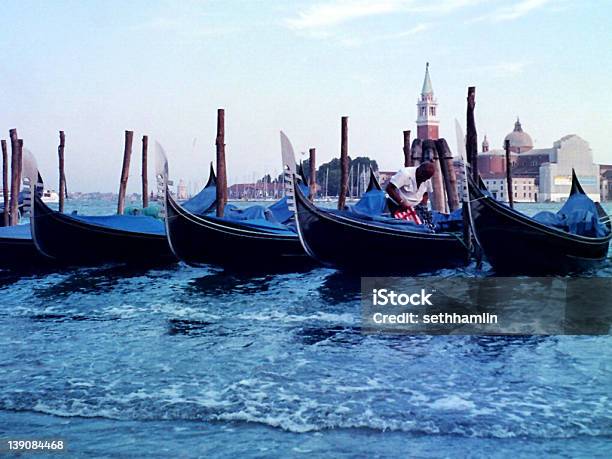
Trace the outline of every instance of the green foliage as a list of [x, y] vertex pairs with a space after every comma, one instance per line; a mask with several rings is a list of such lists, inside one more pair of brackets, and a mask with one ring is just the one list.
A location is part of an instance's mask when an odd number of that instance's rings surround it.
[[[325, 188], [326, 176], [328, 181], [327, 190], [328, 196], [336, 196], [339, 194], [341, 173], [340, 162], [340, 158], [335, 158], [327, 163], [321, 164], [317, 170], [317, 183], [319, 187], [319, 195], [325, 195]], [[349, 170], [352, 169], [353, 173], [349, 175], [353, 182], [353, 185], [356, 190], [358, 179], [358, 171], [366, 173], [366, 186], [369, 179], [369, 167], [371, 166], [374, 171], [378, 170], [377, 162], [367, 157], [357, 157], [352, 161], [349, 156]], [[309, 168], [309, 159], [303, 162], [304, 171], [308, 174]]]

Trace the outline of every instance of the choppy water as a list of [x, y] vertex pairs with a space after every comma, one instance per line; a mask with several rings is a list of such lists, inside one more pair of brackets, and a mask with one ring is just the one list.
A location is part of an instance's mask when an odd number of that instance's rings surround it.
[[[26, 276], [0, 274], [0, 437], [64, 437], [72, 455], [87, 457], [314, 457], [486, 457], [514, 455], [518, 457], [610, 457], [612, 453], [612, 339], [608, 337], [452, 337], [368, 336], [360, 333], [359, 280], [320, 267], [306, 273], [248, 275], [224, 272], [214, 267], [196, 269], [179, 264], [165, 269], [133, 269], [109, 266]], [[436, 273], [447, 276], [484, 275], [471, 268]], [[612, 276], [610, 263], [595, 274]]]

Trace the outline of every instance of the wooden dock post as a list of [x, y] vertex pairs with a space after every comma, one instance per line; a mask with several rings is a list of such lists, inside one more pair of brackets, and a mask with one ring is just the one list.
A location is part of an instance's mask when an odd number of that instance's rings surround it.
[[225, 153], [224, 130], [224, 109], [220, 108], [217, 112], [217, 129], [215, 145], [216, 145], [216, 159], [217, 175], [216, 198], [216, 213], [217, 217], [224, 217], [224, 210], [227, 200], [227, 183], [226, 166]]
[[466, 125], [467, 132], [466, 135], [466, 147], [467, 159], [470, 164], [474, 181], [478, 184], [478, 170], [477, 153], [478, 149], [477, 140], [477, 133], [474, 115], [475, 103], [475, 87], [472, 86], [468, 88], [467, 102]]
[[16, 226], [19, 222], [20, 215], [19, 206], [19, 196], [23, 183], [22, 184], [23, 170], [23, 143], [24, 145], [23, 139], [18, 139], [18, 159], [17, 163], [18, 169], [17, 174], [18, 180], [18, 184], [17, 191], [18, 189], [17, 198], [16, 202], [18, 207], [16, 214]]
[[444, 183], [437, 151], [435, 141], [430, 139], [427, 139], [422, 142], [423, 155], [423, 159], [432, 161], [434, 165], [435, 169], [434, 175], [431, 179], [434, 197], [432, 197], [432, 208], [437, 211], [444, 213], [446, 209], [446, 201], [444, 189]]
[[9, 207], [10, 217], [10, 225], [13, 226], [18, 224], [19, 215], [18, 215], [20, 183], [19, 168], [19, 141], [16, 129], [10, 129], [11, 153], [11, 176], [10, 203]]
[[59, 138], [60, 140], [58, 148], [59, 170], [59, 212], [64, 212], [66, 192], [65, 165], [64, 157], [65, 141], [65, 135], [64, 131], [59, 131]]
[[514, 191], [512, 179], [512, 166], [511, 161], [510, 140], [506, 138], [504, 147], [505, 147], [506, 174], [507, 184], [508, 201], [511, 208], [513, 208], [514, 202]]
[[311, 202], [314, 202], [316, 191], [316, 148], [310, 148], [309, 151], [309, 197]]
[[341, 177], [340, 188], [338, 202], [338, 210], [344, 210], [346, 199], [348, 192], [349, 170], [348, 145], [348, 117], [344, 115], [341, 119], [341, 153], [340, 157]]
[[142, 138], [142, 169], [141, 173], [142, 177], [142, 203], [143, 209], [148, 207], [149, 203], [148, 188], [148, 160], [147, 156], [148, 152], [148, 136], [144, 135]]
[[412, 143], [411, 150], [412, 166], [417, 167], [419, 166], [423, 159], [423, 155], [422, 142], [420, 138], [415, 138]]
[[403, 143], [404, 163], [404, 167], [408, 167], [412, 166], [412, 160], [410, 144], [410, 138], [411, 132], [410, 130], [407, 130], [403, 131]]
[[451, 213], [460, 207], [457, 187], [457, 183], [455, 171], [453, 163], [453, 157], [449, 147], [445, 139], [442, 138], [435, 141], [445, 185], [449, 209]]
[[133, 131], [129, 131], [125, 130], [125, 140], [124, 153], [120, 183], [118, 201], [117, 214], [122, 215], [125, 209], [125, 200], [129, 175], [130, 162], [132, 150], [133, 135]]
[[3, 198], [3, 226], [9, 226], [10, 222], [9, 219], [9, 192], [8, 169], [8, 154], [7, 143], [5, 139], [0, 140], [1, 145], [2, 155], [2, 176]]

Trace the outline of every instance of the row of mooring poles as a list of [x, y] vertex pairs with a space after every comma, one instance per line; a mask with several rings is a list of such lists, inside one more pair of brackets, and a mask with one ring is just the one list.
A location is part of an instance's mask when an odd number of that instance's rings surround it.
[[[117, 213], [121, 215], [125, 210], [125, 201], [129, 176], [129, 171], [132, 153], [134, 132], [126, 130], [124, 136], [124, 150], [118, 197], [117, 209]], [[142, 189], [142, 205], [143, 209], [149, 206], [148, 181], [148, 135], [142, 137], [142, 165], [141, 169]]]
[[433, 196], [432, 199], [432, 208], [440, 212], [453, 211], [460, 207], [457, 186], [457, 182], [452, 153], [445, 139], [428, 140], [414, 139], [410, 146], [410, 131], [404, 131], [404, 141], [403, 150], [405, 167], [418, 167], [425, 161], [432, 161], [435, 168], [435, 173], [432, 179]]

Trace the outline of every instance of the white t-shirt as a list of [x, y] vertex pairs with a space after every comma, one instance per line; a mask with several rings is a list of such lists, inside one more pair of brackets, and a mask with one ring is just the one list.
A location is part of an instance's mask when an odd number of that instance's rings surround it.
[[416, 171], [417, 167], [404, 167], [397, 172], [390, 180], [390, 181], [399, 191], [404, 200], [405, 200], [412, 206], [418, 205], [422, 201], [424, 193], [432, 193], [432, 187], [431, 178], [422, 183], [417, 188]]

